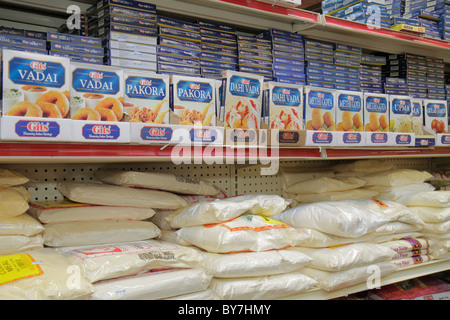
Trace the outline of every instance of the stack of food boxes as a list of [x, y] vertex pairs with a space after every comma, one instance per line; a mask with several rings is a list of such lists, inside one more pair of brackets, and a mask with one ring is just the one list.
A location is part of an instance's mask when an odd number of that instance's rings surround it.
[[4, 33], [0, 33], [0, 49], [7, 49], [28, 52], [33, 53], [46, 54], [48, 53], [47, 49], [46, 40], [37, 39], [28, 37], [21, 36], [8, 34]]
[[304, 47], [302, 35], [295, 33], [271, 28], [260, 34], [259, 37], [270, 40], [272, 44], [273, 65], [272, 66], [274, 81], [301, 85], [305, 84], [304, 53]]
[[221, 79], [223, 70], [236, 70], [237, 60], [237, 42], [235, 28], [234, 26], [202, 20], [197, 21], [199, 27], [201, 36], [200, 73], [202, 77], [208, 78]]
[[237, 35], [238, 61], [237, 69], [242, 72], [250, 73], [260, 75], [271, 80], [273, 76], [272, 71], [272, 53], [271, 40], [254, 36], [242, 35]]
[[444, 100], [446, 95], [445, 90], [445, 62], [441, 59], [426, 57], [427, 69], [427, 97], [430, 99]]
[[335, 70], [335, 87], [337, 90], [360, 91], [360, 77], [359, 73], [363, 55], [362, 54], [362, 48], [358, 47], [350, 46], [342, 44], [335, 44], [334, 58]]
[[[365, 92], [374, 93], [383, 93], [382, 84], [382, 64], [377, 63], [379, 57], [377, 55], [376, 59], [374, 55], [372, 60], [372, 57], [367, 55], [363, 55], [362, 57], [360, 70], [359, 72], [359, 76], [361, 91]], [[386, 61], [384, 59], [384, 64]]]
[[157, 73], [162, 74], [174, 75], [176, 74], [192, 76], [200, 76], [200, 57], [201, 51], [200, 42], [201, 38], [199, 26], [195, 23], [159, 16], [158, 17], [158, 30], [159, 44], [157, 50], [157, 58], [158, 62]]
[[441, 20], [439, 22], [439, 29], [441, 33], [441, 36], [443, 40], [450, 41], [450, 3], [448, 0], [445, 4], [443, 12], [441, 16]]
[[394, 19], [394, 18], [398, 18], [402, 16], [404, 12], [405, 5], [405, 1], [403, 0], [386, 0], [385, 3], [386, 10], [391, 22], [391, 24]]
[[326, 42], [309, 39], [304, 39], [305, 61], [306, 84], [309, 86], [321, 87], [331, 89], [335, 89], [335, 71], [340, 71], [344, 72], [348, 70], [343, 66], [339, 70], [335, 69], [334, 61], [334, 44]]
[[103, 64], [104, 54], [104, 50], [102, 47], [100, 38], [74, 35], [69, 34], [48, 32], [47, 34], [48, 52], [49, 55], [53, 56], [69, 58], [73, 62], [96, 64]]
[[156, 70], [156, 60], [155, 49], [157, 32], [156, 23], [156, 6], [148, 3], [130, 0], [101, 0], [87, 10], [88, 22], [88, 32], [90, 36], [100, 37], [103, 45], [106, 49], [104, 53], [105, 57], [105, 64], [125, 68], [140, 69], [154, 71]]
[[350, 0], [346, 1], [338, 1], [336, 4], [335, 10], [327, 13], [335, 17], [343, 19], [366, 24], [375, 27], [390, 28], [390, 17], [386, 8], [384, 0], [378, 1], [371, 0], [369, 1], [357, 1]]

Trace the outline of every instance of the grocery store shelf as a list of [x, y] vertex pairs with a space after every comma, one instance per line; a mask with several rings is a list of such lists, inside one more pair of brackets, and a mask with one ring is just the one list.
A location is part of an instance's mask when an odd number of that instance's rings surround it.
[[172, 155], [181, 156], [185, 159], [201, 159], [205, 162], [230, 164], [234, 164], [239, 159], [250, 161], [256, 160], [262, 162], [275, 159], [284, 160], [307, 160], [311, 159], [318, 160], [379, 158], [450, 157], [450, 148], [443, 147], [429, 148], [419, 148], [415, 147], [407, 148], [330, 148], [308, 147], [286, 148], [243, 148], [200, 146], [148, 145], [124, 144], [53, 143], [4, 142], [0, 144], [0, 163], [37, 163], [42, 162], [65, 163], [80, 163], [87, 162], [91, 163], [106, 162], [172, 162]]
[[[417, 265], [402, 268], [390, 275], [382, 278], [380, 281], [380, 286], [384, 286], [413, 278], [416, 278], [448, 270], [450, 269], [450, 259], [443, 260], [436, 260]], [[368, 290], [366, 283], [360, 284], [340, 289], [328, 292], [321, 289], [314, 289], [295, 295], [283, 298], [283, 300], [287, 299], [292, 300], [328, 300], [346, 296], [351, 294]]]

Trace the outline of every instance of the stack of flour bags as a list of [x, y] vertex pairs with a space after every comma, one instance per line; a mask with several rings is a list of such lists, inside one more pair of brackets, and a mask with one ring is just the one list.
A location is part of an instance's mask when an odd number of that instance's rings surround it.
[[393, 263], [400, 268], [414, 265], [429, 261], [433, 259], [430, 253], [430, 241], [425, 238], [402, 238], [404, 239], [393, 240], [381, 243], [383, 245], [392, 249], [397, 253], [392, 259]]
[[201, 265], [213, 278], [208, 293], [208, 298], [216, 299], [237, 300], [275, 299], [306, 291], [314, 286], [317, 282], [302, 273], [302, 268], [310, 262], [311, 258], [304, 253], [289, 249], [302, 239], [302, 235], [289, 225], [270, 218], [285, 210], [290, 203], [279, 196], [258, 194], [254, 195], [250, 194], [207, 201], [201, 201], [190, 206], [162, 216], [159, 225], [166, 228], [165, 236], [172, 241], [191, 246], [200, 252], [204, 258]]
[[[94, 209], [106, 209], [105, 213], [117, 212], [115, 216], [95, 222], [95, 229], [88, 229], [93, 224], [92, 220], [80, 227], [78, 237], [88, 230], [92, 230], [96, 237], [96, 245], [79, 244], [63, 247], [59, 246], [58, 251], [62, 253], [73, 263], [81, 268], [86, 277], [95, 287], [90, 299], [101, 300], [134, 299], [163, 299], [203, 291], [209, 287], [212, 277], [199, 267], [202, 257], [197, 250], [184, 246], [159, 240], [162, 231], [151, 221], [157, 210], [175, 210], [187, 207], [189, 203], [180, 195], [214, 195], [220, 193], [216, 187], [204, 181], [186, 178], [167, 173], [140, 172], [104, 168], [96, 172], [96, 177], [101, 183], [82, 184], [78, 183], [61, 184], [57, 187], [65, 197], [75, 202], [85, 204], [95, 204]], [[72, 220], [72, 226], [81, 222]], [[92, 210], [90, 216], [99, 215]], [[74, 229], [68, 226], [68, 231]], [[100, 228], [105, 233], [99, 233]], [[114, 206], [117, 210], [110, 210]]]
[[314, 260], [301, 271], [316, 280], [320, 288], [330, 291], [366, 282], [372, 273], [376, 272], [381, 276], [388, 275], [399, 268], [391, 261], [397, 252], [380, 243], [418, 234], [409, 232], [396, 233], [398, 224], [403, 225], [421, 226], [423, 222], [404, 205], [390, 201], [380, 201], [373, 199], [349, 199], [351, 200], [326, 201], [304, 204], [285, 211], [273, 218], [292, 226], [304, 236], [303, 241], [298, 243], [296, 249], [307, 254]]
[[402, 204], [406, 206], [415, 214], [424, 221], [424, 225], [420, 230], [424, 238], [428, 239], [430, 244], [430, 258], [441, 258], [447, 255], [450, 247], [450, 191], [444, 190], [436, 190], [432, 183], [427, 183], [434, 178], [432, 174], [425, 171], [406, 169], [397, 169], [370, 176], [363, 176], [371, 187], [381, 191], [376, 199], [385, 200], [391, 200]]
[[331, 201], [355, 199], [367, 199], [375, 196], [379, 193], [377, 190], [365, 188], [367, 182], [359, 177], [370, 172], [377, 172], [383, 170], [387, 170], [392, 168], [392, 164], [386, 161], [376, 160], [361, 160], [356, 162], [339, 164], [330, 167], [314, 168], [292, 168], [287, 167], [281, 168], [281, 179], [283, 190], [283, 196], [288, 199], [293, 199], [292, 206], [309, 203], [324, 201]]
[[29, 209], [30, 195], [24, 185], [29, 182], [29, 179], [16, 171], [4, 169], [0, 169], [0, 255], [7, 255], [34, 249], [43, 248], [43, 239], [41, 234], [44, 229], [41, 223], [29, 215], [26, 211]]

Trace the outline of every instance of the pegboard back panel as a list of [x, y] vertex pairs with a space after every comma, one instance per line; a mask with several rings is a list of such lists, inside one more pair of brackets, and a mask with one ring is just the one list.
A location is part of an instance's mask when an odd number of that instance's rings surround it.
[[[261, 166], [229, 165], [177, 165], [170, 163], [150, 163], [98, 164], [94, 163], [80, 164], [70, 164], [66, 163], [50, 164], [38, 163], [34, 164], [2, 164], [2, 168], [13, 169], [32, 179], [26, 186], [30, 193], [33, 201], [54, 200], [63, 198], [56, 187], [57, 183], [62, 181], [95, 182], [95, 171], [107, 168], [126, 170], [164, 172], [169, 172], [183, 176], [206, 180], [221, 188], [229, 195], [248, 194], [252, 193], [275, 194], [282, 195], [282, 189], [280, 171], [275, 175], [261, 175]], [[435, 167], [433, 158], [389, 158], [388, 161], [393, 161], [396, 167], [427, 170]], [[280, 167], [299, 167], [315, 169], [327, 167], [338, 162], [355, 160], [298, 160], [294, 161], [280, 161]]]

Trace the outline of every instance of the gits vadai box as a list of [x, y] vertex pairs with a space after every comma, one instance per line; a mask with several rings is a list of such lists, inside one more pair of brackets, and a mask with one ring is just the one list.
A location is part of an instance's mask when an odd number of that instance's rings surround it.
[[69, 96], [70, 82], [69, 71], [70, 59], [39, 54], [29, 53], [11, 50], [3, 50], [3, 77], [2, 116], [8, 116], [46, 118], [61, 119], [69, 117]]
[[71, 83], [70, 92], [70, 113], [71, 119], [76, 120], [108, 121], [115, 122], [122, 121], [124, 114], [123, 106], [124, 92], [123, 69], [107, 66], [79, 63], [70, 63], [70, 70]]

